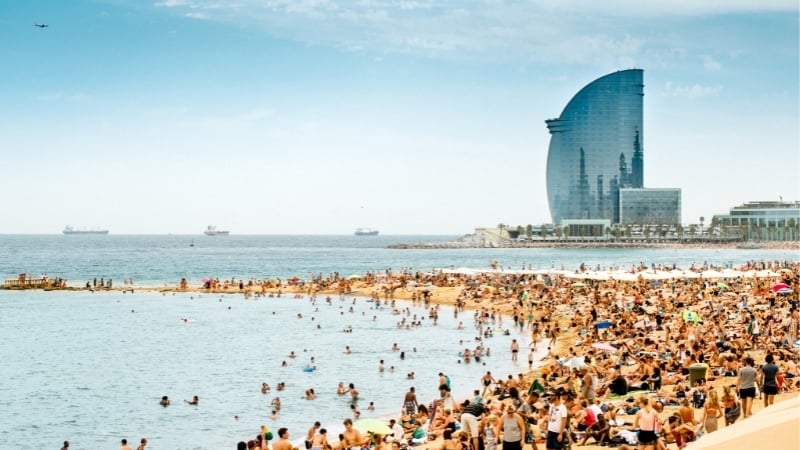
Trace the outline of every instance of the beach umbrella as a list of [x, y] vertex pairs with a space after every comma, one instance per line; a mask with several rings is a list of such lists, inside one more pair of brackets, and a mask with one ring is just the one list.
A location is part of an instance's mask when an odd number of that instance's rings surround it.
[[360, 280], [362, 277], [359, 275], [357, 274], [353, 274], [348, 277], [349, 280]]
[[579, 282], [572, 283], [571, 287], [585, 287], [587, 286], [586, 283], [580, 282]]
[[662, 286], [663, 284], [663, 282], [659, 281], [652, 281], [650, 284], [650, 286]]
[[601, 329], [608, 328], [614, 326], [613, 322], [609, 321], [601, 321], [596, 324], [596, 328]]
[[788, 288], [791, 289], [789, 285], [784, 283], [778, 283], [771, 287], [773, 292], [777, 292], [782, 289]]
[[722, 288], [720, 289], [725, 289], [725, 290], [729, 289], [729, 286], [721, 281], [717, 283], [717, 287]]
[[580, 369], [587, 366], [586, 365], [584, 359], [581, 357], [573, 357], [568, 361], [567, 366], [572, 369]]
[[609, 352], [614, 352], [617, 350], [616, 347], [604, 342], [597, 342], [599, 343], [594, 343], [593, 342], [592, 347], [597, 349]]
[[383, 435], [387, 435], [393, 433], [393, 430], [385, 423], [379, 420], [367, 418], [368, 419], [360, 419], [354, 422], [353, 425], [354, 427], [373, 433]]
[[203, 283], [207, 283], [210, 282], [210, 279], [208, 278], [204, 278], [200, 281]]
[[794, 291], [790, 288], [781, 288], [783, 289], [779, 289], [776, 293], [780, 295], [787, 295], [793, 292]]

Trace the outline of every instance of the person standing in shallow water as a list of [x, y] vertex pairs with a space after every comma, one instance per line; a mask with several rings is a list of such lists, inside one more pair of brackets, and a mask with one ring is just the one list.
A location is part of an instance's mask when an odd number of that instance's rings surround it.
[[511, 360], [513, 361], [517, 361], [518, 357], [519, 349], [519, 344], [516, 339], [513, 339], [511, 345]]

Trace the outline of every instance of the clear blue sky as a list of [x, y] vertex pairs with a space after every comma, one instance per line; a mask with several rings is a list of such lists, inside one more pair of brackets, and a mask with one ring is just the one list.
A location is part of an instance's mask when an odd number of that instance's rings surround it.
[[557, 116], [578, 89], [605, 73], [635, 67], [645, 69], [645, 186], [683, 188], [683, 222], [691, 223], [751, 200], [800, 200], [798, 3], [794, 0], [549, 1], [305, 0], [35, 0], [0, 2], [0, 151], [1, 233], [59, 233], [65, 224], [109, 227], [113, 233], [198, 233], [209, 223], [239, 234], [346, 234], [361, 226], [377, 228], [384, 234], [464, 234], [479, 226], [549, 223], [544, 170], [550, 138], [543, 120]]

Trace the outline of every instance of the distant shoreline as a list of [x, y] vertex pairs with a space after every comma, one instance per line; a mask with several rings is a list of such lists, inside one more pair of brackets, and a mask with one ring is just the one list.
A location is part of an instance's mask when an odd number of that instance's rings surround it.
[[490, 242], [482, 243], [463, 240], [456, 240], [447, 242], [430, 242], [391, 244], [387, 248], [393, 249], [433, 249], [484, 248], [582, 248], [586, 249], [605, 248], [654, 248], [677, 249], [727, 249], [760, 250], [768, 249], [773, 250], [800, 250], [800, 241], [780, 241], [744, 242], [740, 241], [730, 242], [656, 242], [636, 241], [632, 242], [624, 241], [521, 241]]

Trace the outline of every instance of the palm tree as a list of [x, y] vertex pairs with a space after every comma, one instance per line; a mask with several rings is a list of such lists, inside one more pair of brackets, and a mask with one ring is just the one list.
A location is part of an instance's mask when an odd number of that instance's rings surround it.
[[540, 224], [540, 229], [539, 233], [542, 240], [546, 240], [547, 238], [547, 229], [546, 225], [542, 224], [541, 226]]
[[562, 234], [562, 227], [557, 225], [554, 229], [554, 233], [559, 241], [561, 240]]
[[525, 232], [526, 232], [526, 236], [530, 238], [532, 236], [533, 232], [533, 226], [530, 224], [529, 223], [526, 227]]
[[703, 232], [703, 226], [704, 220], [705, 220], [703, 216], [700, 216], [699, 220], [700, 222], [700, 233], [702, 236]]

